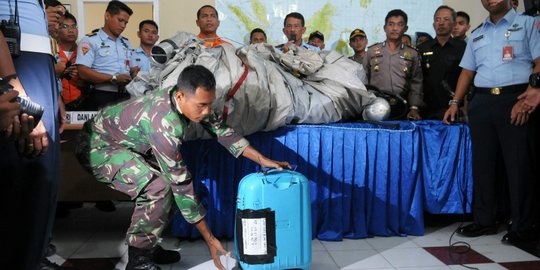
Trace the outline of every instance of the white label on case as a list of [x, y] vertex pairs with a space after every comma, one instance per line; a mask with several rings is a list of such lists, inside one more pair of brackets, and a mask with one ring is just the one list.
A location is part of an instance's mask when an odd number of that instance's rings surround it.
[[243, 240], [244, 255], [267, 255], [267, 246], [266, 223], [266, 218], [248, 218], [250, 219], [242, 218]]

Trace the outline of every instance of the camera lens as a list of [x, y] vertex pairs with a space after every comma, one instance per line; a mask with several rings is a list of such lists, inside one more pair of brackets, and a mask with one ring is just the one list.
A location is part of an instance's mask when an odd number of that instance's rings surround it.
[[17, 100], [20, 104], [20, 110], [21, 114], [24, 113], [34, 117], [34, 126], [38, 124], [41, 119], [42, 116], [44, 111], [44, 108], [40, 105], [32, 101], [25, 97], [21, 96], [16, 98], [18, 99]]

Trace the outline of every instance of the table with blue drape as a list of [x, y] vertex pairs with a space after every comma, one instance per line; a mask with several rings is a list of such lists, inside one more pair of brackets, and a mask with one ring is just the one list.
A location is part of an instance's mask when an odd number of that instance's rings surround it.
[[[313, 237], [323, 240], [340, 240], [344, 238], [363, 238], [371, 236], [420, 235], [424, 233], [423, 218], [425, 212], [437, 214], [470, 212], [470, 205], [472, 194], [471, 146], [468, 126], [462, 124], [444, 125], [439, 121], [389, 122], [399, 124], [399, 128], [368, 123], [343, 123], [319, 125], [289, 125], [270, 132], [260, 132], [247, 137], [251, 144], [263, 154], [275, 160], [285, 160], [297, 166], [296, 170], [305, 175], [310, 180]], [[257, 164], [242, 157], [236, 159], [214, 140], [191, 141], [183, 145], [183, 156], [192, 175], [197, 193], [208, 212], [206, 217], [213, 232], [217, 237], [233, 238], [237, 188], [240, 180], [248, 174], [257, 171]], [[176, 237], [199, 238], [198, 230], [186, 223], [178, 212], [172, 220], [172, 232]]]

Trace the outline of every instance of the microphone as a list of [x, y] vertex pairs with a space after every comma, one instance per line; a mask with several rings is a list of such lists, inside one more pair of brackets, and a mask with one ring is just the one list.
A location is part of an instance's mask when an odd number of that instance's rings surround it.
[[292, 34], [291, 35], [289, 41], [294, 41], [292, 42], [296, 41], [296, 34], [294, 33]]

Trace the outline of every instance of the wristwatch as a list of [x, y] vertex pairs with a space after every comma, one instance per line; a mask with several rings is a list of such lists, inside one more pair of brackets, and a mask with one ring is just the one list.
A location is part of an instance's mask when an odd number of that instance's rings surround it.
[[453, 100], [449, 100], [448, 105], [448, 106], [455, 105], [459, 105], [459, 100], [451, 99]]
[[116, 75], [113, 75], [110, 81], [113, 83], [117, 83], [117, 79]]
[[529, 80], [529, 84], [534, 88], [540, 88], [540, 72], [538, 73], [534, 73], [530, 75]]

